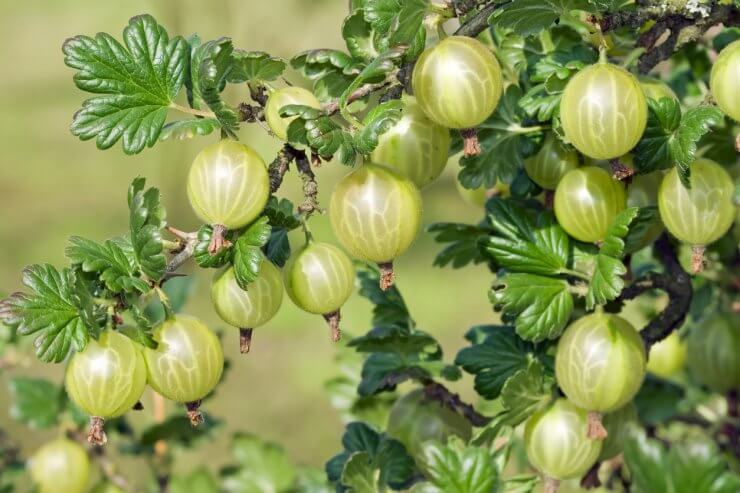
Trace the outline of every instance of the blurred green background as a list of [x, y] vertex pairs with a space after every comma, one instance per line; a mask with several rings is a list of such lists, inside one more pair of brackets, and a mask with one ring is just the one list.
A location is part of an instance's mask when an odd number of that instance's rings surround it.
[[[283, 58], [310, 48], [344, 48], [340, 32], [347, 7], [347, 0], [173, 0], [109, 2], [94, 0], [38, 0], [23, 2], [1, 1], [0, 29], [6, 41], [0, 45], [0, 59], [5, 70], [0, 81], [0, 137], [2, 144], [0, 175], [0, 291], [6, 294], [20, 288], [20, 273], [25, 264], [45, 262], [63, 266], [66, 237], [76, 234], [99, 240], [124, 232], [127, 228], [126, 187], [139, 174], [161, 189], [171, 225], [188, 231], [199, 225], [186, 200], [184, 182], [189, 165], [199, 149], [216, 138], [211, 136], [186, 142], [164, 142], [135, 156], [125, 156], [119, 146], [100, 152], [92, 142], [81, 142], [67, 130], [73, 113], [86, 96], [72, 85], [73, 71], [64, 65], [60, 45], [69, 36], [107, 31], [118, 38], [131, 15], [151, 13], [173, 34], [199, 33], [204, 40], [229, 35], [238, 48], [267, 51]], [[239, 356], [236, 330], [224, 327], [224, 345], [233, 366], [205, 411], [223, 418], [226, 424], [215, 439], [178, 458], [175, 468], [183, 471], [198, 463], [217, 467], [228, 457], [229, 431], [243, 430], [282, 444], [297, 463], [320, 466], [339, 449], [343, 426], [323, 388], [325, 380], [337, 374], [334, 359], [337, 348], [331, 344], [323, 318], [300, 312], [286, 297], [280, 314], [266, 326], [256, 330], [252, 354]], [[441, 340], [449, 361], [464, 344], [463, 334], [471, 324], [490, 323], [495, 319], [486, 295], [491, 278], [484, 267], [458, 270], [433, 268], [432, 261], [439, 248], [427, 233], [422, 233], [413, 248], [397, 262], [397, 281], [419, 326]], [[450, 166], [440, 180], [424, 191], [425, 224], [440, 221], [476, 221], [481, 213], [461, 200], [453, 181], [457, 170]], [[22, 447], [27, 457], [51, 432], [29, 432], [9, 418], [8, 372], [0, 376], [0, 423]], [[210, 307], [208, 291], [211, 272], [195, 272], [196, 287], [187, 309], [216, 327], [223, 327]], [[355, 294], [344, 308], [342, 324], [346, 333], [359, 334], [370, 328], [370, 304]], [[255, 124], [241, 133], [241, 140], [257, 149], [267, 162], [271, 161], [280, 145]], [[326, 205], [335, 182], [349, 170], [336, 162], [317, 170], [322, 204]], [[64, 365], [44, 365], [33, 359], [12, 371], [14, 375], [42, 375], [61, 383]], [[333, 242], [327, 216], [311, 218], [312, 228], [318, 239]], [[290, 173], [279, 195], [299, 200], [299, 179]], [[150, 392], [144, 396], [145, 411], [131, 414], [134, 422], [142, 425], [152, 422]], [[474, 398], [469, 378], [452, 386], [469, 398]], [[246, 88], [240, 93], [231, 93], [231, 102], [248, 99]], [[287, 75], [292, 83], [304, 84], [296, 74]]]

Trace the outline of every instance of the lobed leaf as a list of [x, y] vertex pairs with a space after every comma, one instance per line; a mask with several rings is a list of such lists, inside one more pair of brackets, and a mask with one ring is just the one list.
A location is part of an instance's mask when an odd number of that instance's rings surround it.
[[517, 0], [506, 4], [490, 19], [494, 25], [509, 28], [521, 35], [531, 35], [547, 29], [562, 15], [574, 10], [589, 10], [588, 2], [584, 0]]
[[486, 448], [466, 445], [458, 437], [452, 437], [447, 444], [442, 444], [436, 441], [427, 442], [423, 447], [420, 459], [422, 469], [431, 484], [422, 490], [426, 493], [489, 493], [497, 490], [500, 472], [491, 454]]
[[234, 271], [237, 282], [241, 288], [246, 290], [249, 284], [255, 280], [259, 274], [262, 262], [264, 259], [261, 249], [268, 242], [271, 232], [271, 227], [266, 216], [262, 216], [247, 228], [239, 237], [234, 246], [233, 259]]
[[83, 271], [96, 273], [110, 291], [114, 293], [138, 291], [144, 293], [150, 290], [149, 284], [139, 277], [139, 270], [137, 260], [130, 240], [124, 236], [105, 241], [103, 245], [76, 235], [69, 239], [69, 244], [64, 252], [73, 264], [79, 264]]
[[253, 51], [234, 50], [233, 55], [233, 67], [228, 76], [228, 81], [232, 83], [238, 83], [247, 82], [251, 84], [273, 81], [279, 78], [283, 73], [287, 66], [284, 60], [270, 56], [267, 52]]
[[165, 226], [166, 212], [162, 204], [159, 189], [151, 187], [145, 190], [146, 180], [139, 176], [130, 185], [128, 193], [128, 204], [130, 212], [130, 235], [134, 258], [141, 271], [153, 281], [158, 281], [164, 276], [166, 269], [166, 259], [162, 242], [161, 229]]

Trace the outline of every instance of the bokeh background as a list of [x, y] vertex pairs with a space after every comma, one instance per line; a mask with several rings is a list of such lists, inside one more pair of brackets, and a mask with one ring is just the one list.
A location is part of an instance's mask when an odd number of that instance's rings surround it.
[[[127, 227], [126, 189], [131, 180], [139, 174], [161, 190], [171, 225], [189, 231], [199, 225], [187, 202], [184, 183], [188, 168], [199, 149], [217, 138], [212, 136], [185, 142], [164, 142], [135, 156], [125, 156], [119, 146], [100, 152], [92, 142], [81, 142], [68, 131], [71, 116], [86, 96], [72, 84], [73, 71], [64, 65], [60, 45], [69, 36], [106, 31], [118, 37], [131, 15], [151, 13], [173, 34], [199, 33], [204, 40], [229, 35], [240, 49], [261, 50], [286, 58], [307, 48], [344, 48], [340, 32], [347, 7], [347, 0], [129, 0], [122, 2], [91, 0], [37, 0], [21, 2], [0, 0], [0, 64], [4, 68], [0, 83], [0, 294], [7, 294], [20, 288], [20, 272], [26, 264], [48, 262], [60, 266], [66, 264], [63, 253], [68, 236], [76, 234], [99, 240], [123, 233]], [[229, 433], [239, 429], [282, 444], [297, 463], [321, 467], [339, 448], [343, 426], [324, 389], [325, 380], [337, 374], [336, 347], [331, 344], [323, 319], [301, 312], [286, 298], [279, 315], [266, 326], [256, 330], [252, 354], [239, 356], [236, 331], [223, 326], [211, 308], [208, 293], [211, 272], [196, 271], [195, 290], [186, 309], [216, 327], [224, 327], [224, 345], [233, 366], [205, 411], [223, 418], [226, 423], [214, 440], [178, 457], [174, 469], [183, 471], [203, 463], [215, 469], [228, 459]], [[496, 320], [486, 296], [491, 279], [484, 267], [455, 270], [430, 266], [439, 248], [428, 233], [422, 233], [413, 248], [397, 262], [397, 281], [420, 328], [440, 339], [449, 361], [464, 344], [463, 335], [469, 326]], [[455, 186], [456, 165], [450, 165], [440, 180], [424, 190], [424, 224], [440, 221], [476, 221], [481, 213], [460, 198]], [[53, 432], [29, 432], [9, 417], [8, 373], [0, 374], [0, 423], [22, 447], [26, 457]], [[343, 309], [343, 329], [352, 335], [369, 330], [370, 304], [355, 294]], [[257, 149], [266, 161], [272, 160], [280, 144], [255, 124], [241, 133], [240, 140]], [[321, 203], [326, 205], [335, 182], [349, 170], [336, 162], [317, 170]], [[31, 357], [11, 374], [41, 375], [61, 383], [64, 365], [44, 365]], [[334, 242], [326, 216], [310, 220], [315, 234], [320, 240]], [[299, 201], [299, 179], [291, 173], [279, 194]], [[151, 393], [144, 396], [145, 411], [132, 416], [137, 425], [151, 423]], [[471, 382], [467, 377], [452, 387], [472, 399]], [[232, 93], [230, 101], [247, 100], [246, 87], [242, 94]], [[287, 73], [293, 84], [306, 84], [296, 73]]]

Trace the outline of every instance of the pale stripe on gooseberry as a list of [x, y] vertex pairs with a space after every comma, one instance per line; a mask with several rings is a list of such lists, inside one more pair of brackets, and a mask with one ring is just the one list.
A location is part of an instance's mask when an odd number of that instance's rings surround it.
[[234, 269], [230, 268], [216, 275], [212, 284], [211, 293], [212, 302], [217, 313], [224, 321], [235, 327], [242, 328], [254, 328], [263, 325], [273, 318], [281, 306], [283, 295], [283, 289], [280, 272], [269, 260], [263, 259], [258, 277], [248, 285], [248, 290], [242, 289], [236, 281]]

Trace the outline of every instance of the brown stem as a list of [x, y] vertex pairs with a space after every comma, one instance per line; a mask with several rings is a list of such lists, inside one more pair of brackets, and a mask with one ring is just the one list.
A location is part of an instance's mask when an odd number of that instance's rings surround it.
[[544, 482], [543, 489], [543, 493], [557, 493], [560, 485], [560, 481], [554, 478], [549, 477], [545, 477]]
[[331, 340], [336, 343], [341, 339], [341, 333], [339, 325], [341, 318], [340, 310], [336, 310], [336, 311], [329, 313], [323, 315], [331, 330]]
[[250, 352], [251, 346], [252, 337], [253, 329], [252, 328], [239, 328], [240, 351], [242, 354], [246, 354]]
[[393, 261], [388, 261], [390, 262], [379, 263], [378, 266], [380, 270], [380, 278], [379, 285], [381, 290], [385, 291], [394, 285], [395, 275], [393, 268]]
[[303, 214], [309, 216], [315, 212], [324, 213], [319, 205], [318, 200], [318, 185], [309, 160], [305, 152], [293, 149], [293, 153], [297, 170], [303, 182], [303, 190], [304, 200], [302, 204], [298, 207], [298, 211]]
[[588, 490], [597, 488], [601, 486], [602, 484], [599, 478], [599, 471], [601, 463], [597, 461], [582, 478], [580, 483], [581, 487]]
[[205, 419], [200, 411], [201, 400], [197, 400], [192, 402], [186, 403], [187, 415], [192, 426], [195, 427], [203, 423]]
[[486, 5], [462, 25], [458, 29], [454, 34], [460, 36], [476, 37], [489, 27], [489, 19], [500, 3], [492, 2]]
[[231, 247], [232, 243], [225, 236], [228, 231], [225, 225], [215, 224], [211, 226], [213, 230], [211, 240], [208, 247], [208, 251], [210, 255], [215, 255], [222, 249]]
[[697, 274], [703, 271], [704, 267], [706, 247], [702, 245], [696, 245], [691, 247], [691, 266], [693, 274]]
[[478, 134], [476, 128], [469, 128], [460, 130], [461, 137], [463, 138], [463, 151], [465, 157], [470, 157], [479, 155], [481, 152], [481, 146], [478, 138]]
[[588, 422], [587, 431], [587, 438], [595, 440], [604, 440], [608, 436], [608, 432], [603, 425], [602, 420], [602, 416], [600, 413], [593, 411], [589, 411], [587, 417]]
[[281, 186], [285, 173], [289, 170], [289, 166], [293, 159], [293, 156], [291, 151], [293, 148], [288, 144], [286, 144], [278, 153], [274, 161], [269, 165], [268, 170], [271, 193], [275, 193]]
[[[371, 84], [370, 83], [362, 85], [348, 96], [347, 104], [350, 104], [367, 96], [376, 91], [387, 87], [391, 82], [389, 79], [382, 82]], [[337, 113], [339, 110], [339, 101], [331, 102], [324, 106], [324, 112], [330, 116]]]
[[251, 105], [247, 103], [240, 103], [238, 107], [239, 119], [241, 121], [250, 123], [254, 123], [258, 121], [265, 121], [264, 107], [256, 105]]
[[107, 438], [106, 434], [104, 430], [104, 419], [99, 417], [90, 417], [90, 423], [88, 432], [87, 437], [87, 441], [91, 444], [97, 446], [104, 446], [107, 442]]
[[613, 178], [620, 181], [624, 181], [633, 176], [635, 172], [634, 169], [627, 166], [618, 158], [613, 159], [609, 160]]
[[168, 262], [165, 275], [160, 283], [163, 283], [170, 278], [174, 277], [175, 272], [189, 259], [194, 255], [195, 250], [198, 240], [197, 233], [186, 233], [175, 229], [168, 226], [167, 229], [179, 239], [183, 245], [183, 248], [175, 255]]
[[490, 422], [490, 418], [482, 415], [477, 412], [472, 405], [463, 402], [459, 395], [452, 392], [443, 385], [430, 379], [423, 380], [425, 397], [438, 402], [444, 406], [462, 415], [474, 426], [479, 427], [484, 426]]

